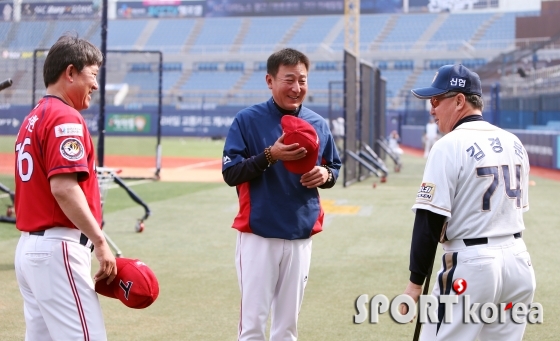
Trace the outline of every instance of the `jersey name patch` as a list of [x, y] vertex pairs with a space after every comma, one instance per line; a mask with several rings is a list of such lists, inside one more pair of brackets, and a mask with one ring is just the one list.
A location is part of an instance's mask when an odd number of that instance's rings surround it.
[[433, 197], [435, 193], [435, 184], [429, 183], [422, 183], [419, 190], [417, 194], [417, 200], [428, 201], [432, 201]]
[[62, 156], [66, 159], [70, 161], [76, 161], [82, 159], [84, 155], [84, 148], [80, 140], [73, 138], [67, 138], [61, 143], [60, 148], [60, 152]]
[[67, 124], [63, 124], [55, 126], [55, 136], [57, 137], [70, 136], [83, 136], [83, 128], [81, 124], [71, 123], [65, 123]]

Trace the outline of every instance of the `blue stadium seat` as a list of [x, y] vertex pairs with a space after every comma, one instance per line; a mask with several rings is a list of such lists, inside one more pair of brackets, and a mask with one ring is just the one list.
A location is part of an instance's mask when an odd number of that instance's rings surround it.
[[343, 81], [343, 73], [341, 70], [337, 71], [320, 71], [316, 70], [309, 73], [308, 84], [309, 91], [324, 90], [329, 90], [329, 82], [334, 81]]
[[109, 49], [132, 49], [147, 24], [147, 20], [124, 20], [112, 20], [108, 22], [107, 45]]
[[323, 42], [326, 36], [341, 17], [339, 16], [326, 15], [328, 16], [309, 16], [300, 29], [296, 31], [294, 36], [286, 44], [293, 46], [310, 44], [311, 45], [317, 45]]
[[[389, 14], [364, 14], [360, 16], [360, 50], [367, 50], [370, 44], [374, 41], [385, 26], [390, 16]], [[332, 45], [333, 50], [342, 50], [344, 45], [344, 31], [343, 29], [334, 41]]]
[[55, 22], [55, 27], [53, 32], [50, 38], [46, 41], [44, 45], [46, 48], [50, 48], [58, 39], [62, 35], [68, 32], [71, 33], [77, 33], [79, 37], [84, 37], [89, 28], [94, 24], [94, 20], [60, 20]]
[[261, 51], [264, 45], [266, 51], [272, 51], [275, 45], [279, 43], [284, 36], [287, 29], [293, 25], [298, 18], [293, 16], [289, 16], [287, 17], [259, 17], [251, 18], [249, 29], [243, 41], [243, 45], [241, 48], [241, 52]]
[[493, 13], [458, 13], [449, 15], [445, 22], [440, 27], [432, 37], [426, 47], [426, 49], [432, 50], [437, 49], [458, 50], [463, 44], [463, 42], [468, 42], [482, 23], [492, 17]]
[[398, 96], [400, 91], [403, 87], [407, 79], [412, 72], [411, 70], [384, 70], [381, 75], [387, 80], [386, 90], [387, 97], [394, 97]]
[[191, 33], [192, 29], [196, 20], [184, 18], [182, 19], [170, 19], [158, 20], [158, 24], [151, 35], [147, 42], [146, 41], [145, 49], [153, 49], [160, 50], [164, 52], [175, 53], [180, 52], [187, 39]]
[[181, 87], [184, 90], [230, 90], [242, 75], [242, 72], [238, 72], [232, 71], [228, 72], [218, 71], [194, 71], [185, 84]]
[[401, 50], [409, 48], [416, 43], [416, 42], [437, 16], [437, 14], [433, 14], [413, 14], [399, 15], [395, 27], [382, 42], [381, 49], [386, 50]]
[[491, 25], [487, 29], [481, 39], [475, 45], [476, 48], [483, 49], [493, 48], [494, 49], [505, 49], [513, 47], [515, 36], [515, 21], [516, 13], [504, 13], [502, 17], [497, 20]]
[[156, 91], [158, 88], [158, 76], [159, 78], [158, 72], [154, 71], [148, 72], [128, 72], [125, 77], [123, 82], [128, 83], [130, 87], [137, 87], [141, 90], [145, 91], [146, 90]]
[[15, 39], [10, 43], [9, 47], [15, 49], [25, 49], [32, 50], [38, 47], [43, 38], [47, 27], [48, 21], [35, 21], [33, 22], [25, 22], [21, 23], [20, 28], [16, 33]]
[[243, 84], [242, 90], [266, 90], [266, 81], [265, 83], [266, 70], [262, 71], [256, 71], [252, 74], [244, 85]]
[[[228, 47], [227, 46], [232, 44], [238, 33], [242, 22], [242, 18], [205, 18], [203, 27], [195, 42], [194, 46], [219, 46], [224, 48], [220, 51], [224, 53], [228, 51]], [[191, 49], [191, 53], [203, 53], [207, 50], [201, 49], [195, 49]]]
[[426, 84], [431, 84], [436, 72], [436, 70], [424, 70], [418, 77], [412, 88], [426, 87]]
[[172, 86], [178, 81], [182, 74], [182, 72], [178, 71], [165, 71], [167, 72], [163, 72], [162, 79], [162, 87], [164, 91], [171, 89]]
[[10, 30], [11, 22], [0, 22], [0, 46], [2, 45], [4, 41], [7, 37], [9, 30]]

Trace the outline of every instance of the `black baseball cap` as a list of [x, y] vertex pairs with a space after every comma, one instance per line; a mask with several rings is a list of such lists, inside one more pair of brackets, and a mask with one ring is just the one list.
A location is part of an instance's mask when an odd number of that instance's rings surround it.
[[454, 65], [446, 65], [439, 68], [434, 78], [430, 87], [412, 89], [411, 91], [416, 98], [426, 99], [453, 91], [468, 94], [474, 94], [482, 97], [481, 81], [477, 73], [473, 72], [461, 64], [456, 64]]

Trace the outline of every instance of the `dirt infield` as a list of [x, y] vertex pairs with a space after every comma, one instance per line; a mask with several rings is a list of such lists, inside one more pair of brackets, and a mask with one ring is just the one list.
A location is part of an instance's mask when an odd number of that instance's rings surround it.
[[[181, 182], [223, 182], [221, 171], [221, 160], [214, 158], [165, 157], [162, 157], [162, 168], [160, 174], [160, 181]], [[122, 177], [152, 177], [155, 173], [155, 166], [156, 162], [155, 157], [115, 155], [107, 155], [105, 158], [105, 166], [119, 170]], [[560, 181], [560, 170], [532, 166], [530, 173], [532, 176], [536, 176], [558, 181]], [[0, 174], [13, 174], [15, 158], [14, 154], [8, 153], [0, 153]], [[423, 157], [423, 150], [401, 146], [405, 153], [419, 157]]]
[[[160, 173], [161, 181], [202, 182], [219, 182], [223, 181], [221, 170], [221, 160], [214, 158], [198, 158], [176, 157], [162, 157], [162, 168]], [[118, 170], [121, 177], [152, 177], [155, 173], [155, 168], [156, 162], [155, 157], [113, 155], [109, 155], [105, 157], [105, 167], [114, 168]], [[15, 158], [14, 154], [4, 153], [0, 153], [0, 174], [13, 174]]]

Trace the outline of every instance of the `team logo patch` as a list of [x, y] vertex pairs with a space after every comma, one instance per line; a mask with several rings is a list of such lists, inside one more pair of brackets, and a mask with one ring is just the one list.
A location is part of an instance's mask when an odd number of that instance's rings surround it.
[[229, 156], [224, 156], [223, 159], [223, 163], [224, 165], [232, 161], [231, 160], [229, 157]]
[[417, 200], [430, 201], [432, 201], [433, 197], [435, 193], [435, 184], [429, 183], [422, 183], [419, 190], [417, 194]]
[[76, 161], [82, 159], [84, 155], [84, 148], [80, 140], [73, 138], [67, 138], [61, 143], [60, 148], [60, 152], [62, 156], [66, 159], [70, 161]]
[[81, 124], [71, 123], [65, 123], [67, 124], [63, 124], [55, 126], [55, 136], [57, 137], [70, 136], [83, 136], [83, 128]]

